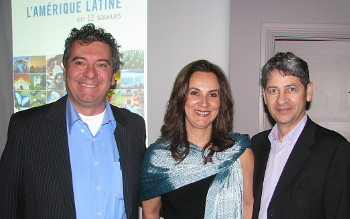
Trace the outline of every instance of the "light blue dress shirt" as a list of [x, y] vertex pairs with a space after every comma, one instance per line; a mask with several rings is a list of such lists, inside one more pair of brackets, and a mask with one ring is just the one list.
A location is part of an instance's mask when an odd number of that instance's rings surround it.
[[67, 129], [72, 175], [75, 206], [77, 219], [122, 219], [126, 218], [124, 202], [122, 176], [122, 171], [120, 166], [118, 149], [114, 134], [117, 125], [110, 106], [106, 100], [106, 109], [102, 124], [94, 137], [89, 129], [87, 124], [83, 122], [77, 112], [68, 98], [66, 110], [67, 116]]

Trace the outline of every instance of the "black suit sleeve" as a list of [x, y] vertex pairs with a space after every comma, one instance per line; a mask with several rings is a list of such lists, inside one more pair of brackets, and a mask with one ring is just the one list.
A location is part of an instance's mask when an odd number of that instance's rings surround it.
[[65, 114], [67, 97], [64, 97], [54, 103], [21, 111], [12, 115], [9, 126], [6, 145], [0, 161], [0, 219], [8, 219], [27, 218], [44, 219], [48, 218], [53, 219], [75, 219], [75, 211], [69, 154]]
[[326, 218], [333, 219], [341, 219], [350, 218], [350, 145], [347, 141], [342, 141], [334, 152], [332, 159], [330, 162], [328, 172], [327, 171], [326, 187], [324, 193], [324, 200], [325, 212]]
[[22, 181], [23, 174], [21, 166], [21, 149], [19, 146], [20, 137], [19, 139], [16, 134], [20, 134], [20, 129], [14, 120], [14, 116], [12, 116], [10, 122], [8, 132], [8, 137], [6, 145], [1, 158], [0, 165], [0, 218], [12, 219], [19, 218], [24, 218], [24, 192], [23, 179]]

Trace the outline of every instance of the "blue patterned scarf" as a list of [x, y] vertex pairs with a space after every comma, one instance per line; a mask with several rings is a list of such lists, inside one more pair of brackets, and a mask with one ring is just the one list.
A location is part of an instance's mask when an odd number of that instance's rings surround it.
[[[162, 195], [173, 190], [216, 174], [207, 194], [205, 212], [205, 219], [211, 219], [218, 218], [223, 219], [230, 218], [242, 218], [243, 180], [241, 166], [238, 157], [244, 152], [247, 147], [250, 147], [250, 140], [248, 135], [244, 135], [237, 133], [230, 133], [231, 137], [237, 142], [232, 147], [222, 152], [215, 153], [213, 157], [213, 161], [206, 164], [203, 163], [203, 159], [202, 148], [196, 145], [190, 144], [190, 152], [184, 160], [179, 163], [172, 158], [170, 150], [170, 140], [159, 139], [147, 149], [144, 159], [142, 168], [141, 185], [141, 200], [148, 200]], [[210, 151], [206, 150], [203, 154], [207, 155]]]

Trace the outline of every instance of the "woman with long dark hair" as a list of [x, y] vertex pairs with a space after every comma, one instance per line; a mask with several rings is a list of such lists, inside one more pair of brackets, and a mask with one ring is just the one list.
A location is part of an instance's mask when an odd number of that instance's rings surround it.
[[252, 193], [253, 157], [251, 149], [249, 136], [232, 132], [233, 126], [233, 103], [230, 86], [222, 70], [217, 66], [205, 60], [198, 60], [187, 65], [180, 71], [175, 81], [167, 107], [161, 132], [161, 137], [147, 149], [142, 167], [141, 194], [144, 219], [159, 218], [161, 210], [164, 218], [206, 218], [210, 219], [217, 218], [251, 218], [253, 199]]

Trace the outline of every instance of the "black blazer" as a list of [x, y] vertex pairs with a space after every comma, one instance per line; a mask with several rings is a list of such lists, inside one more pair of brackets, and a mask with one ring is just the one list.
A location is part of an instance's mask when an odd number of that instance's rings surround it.
[[[67, 95], [56, 102], [51, 104], [19, 112], [12, 115], [9, 126], [7, 142], [0, 161], [0, 218], [8, 219], [19, 218], [48, 219], [72, 219], [76, 218], [68, 142], [66, 120], [66, 107]], [[126, 110], [112, 106], [112, 110], [117, 123], [115, 134], [121, 163], [126, 213], [128, 219], [138, 219], [139, 192], [140, 182], [140, 171], [143, 154], [145, 150], [145, 124], [143, 118]]]
[[[335, 219], [339, 218], [344, 219], [350, 218], [350, 145], [342, 136], [335, 132], [324, 128], [316, 124], [308, 118], [307, 122], [294, 147], [289, 157], [280, 177], [268, 208], [267, 218], [288, 219], [320, 219], [324, 218]], [[256, 135], [252, 138], [252, 142], [255, 159], [254, 180], [254, 201], [253, 218], [258, 218], [264, 177], [266, 167], [271, 146], [268, 136], [271, 130], [267, 130]]]

